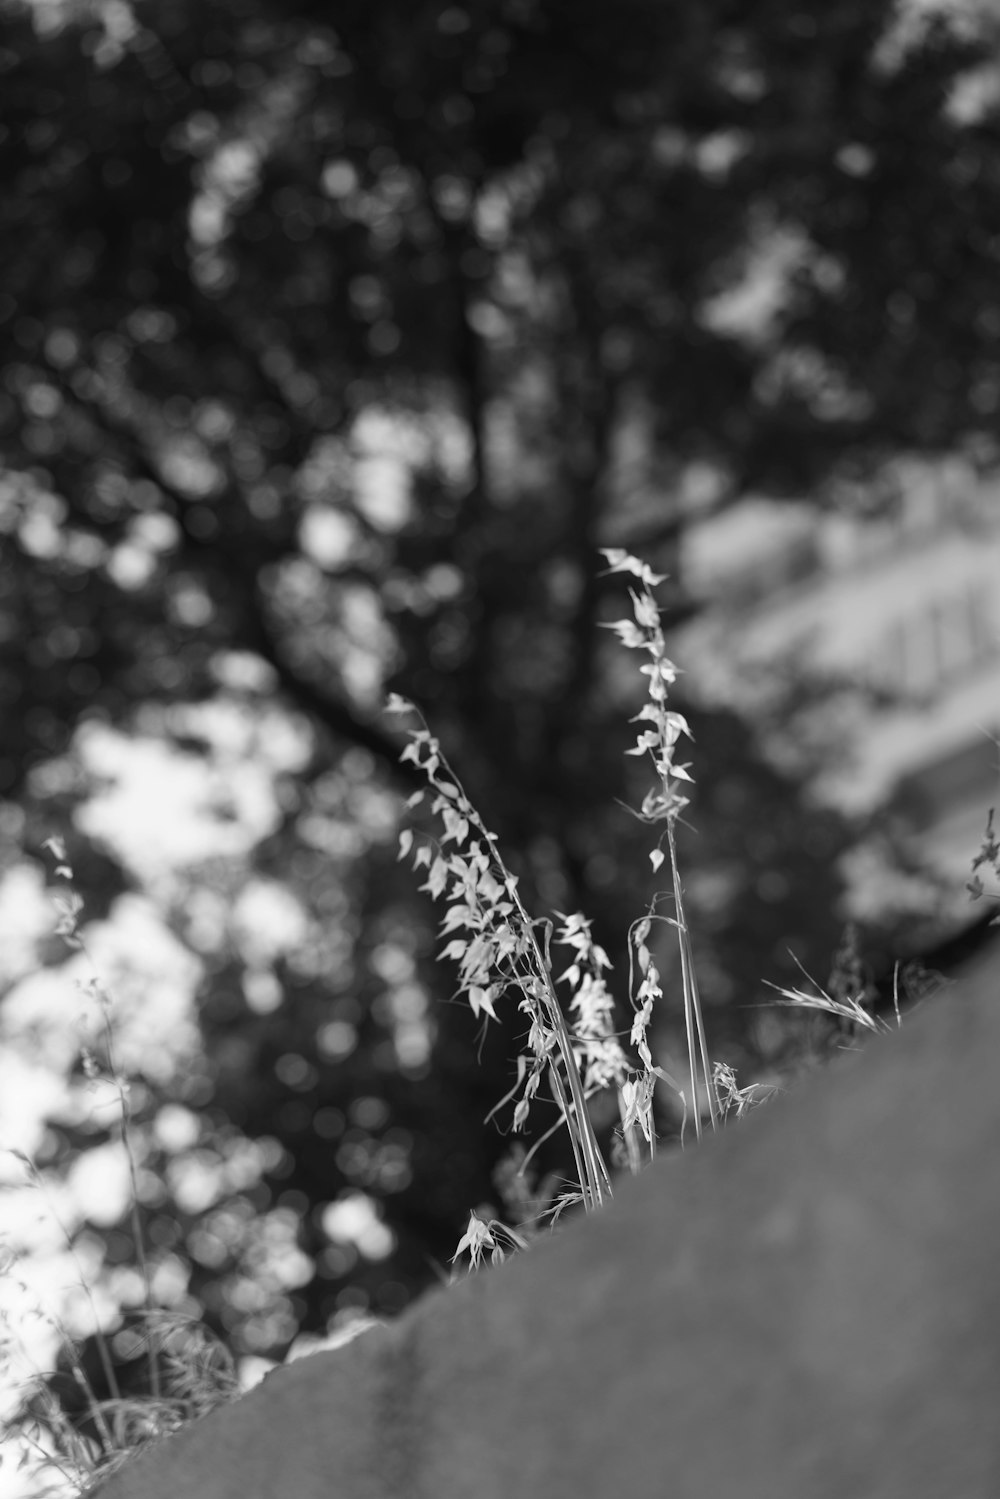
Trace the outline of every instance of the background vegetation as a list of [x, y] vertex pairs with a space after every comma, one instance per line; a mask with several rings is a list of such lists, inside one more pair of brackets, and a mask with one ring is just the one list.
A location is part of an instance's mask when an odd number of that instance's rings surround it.
[[[190, 961], [193, 1013], [147, 993], [130, 1062], [144, 1237], [178, 1304], [200, 1310], [237, 1352], [281, 1357], [294, 1337], [353, 1307], [397, 1311], [451, 1254], [471, 1207], [498, 1199], [492, 1173], [511, 1143], [483, 1119], [510, 1086], [519, 1020], [506, 1013], [483, 1043], [435, 953], [435, 915], [395, 856], [400, 802], [414, 787], [381, 704], [390, 689], [418, 702], [521, 879], [529, 910], [583, 910], [620, 969], [628, 925], [648, 901], [647, 835], [625, 811], [646, 789], [629, 778], [627, 713], [643, 692], [599, 622], [622, 612], [598, 574], [597, 545], [629, 547], [666, 574], [667, 633], [701, 607], [685, 576], [685, 527], [755, 491], [801, 506], [879, 502], [882, 465], [898, 452], [995, 454], [1000, 335], [998, 113], [983, 90], [997, 40], [971, 20], [868, 0], [672, 0], [337, 0], [185, 0], [29, 5], [3, 0], [0, 15], [0, 814], [11, 868], [62, 832], [90, 920], [141, 894]], [[681, 853], [714, 1055], [764, 1067], [794, 1041], [759, 1014], [763, 981], [793, 978], [790, 949], [824, 978], [841, 931], [839, 856], [864, 830], [807, 799], [807, 785], [766, 758], [755, 722], [685, 706], [696, 739], [697, 791]], [[206, 775], [205, 846], [170, 861], [94, 813], [113, 791], [122, 736], [152, 765], [151, 797], [194, 768]], [[78, 1097], [50, 1119], [39, 1164], [55, 1177], [110, 1137]], [[120, 1302], [137, 1301], [126, 1219], [80, 1226]], [[326, 1207], [353, 1191], [377, 1206], [368, 1241], [331, 1238]], [[816, 687], [796, 683], [785, 705], [792, 734]], [[567, 1170], [554, 1140], [542, 1166]]]

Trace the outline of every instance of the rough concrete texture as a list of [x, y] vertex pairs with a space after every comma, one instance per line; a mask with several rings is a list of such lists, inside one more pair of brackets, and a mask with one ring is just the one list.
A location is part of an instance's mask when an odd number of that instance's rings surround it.
[[613, 1206], [499, 1269], [427, 1297], [395, 1324], [276, 1372], [252, 1393], [136, 1460], [106, 1485], [100, 1499], [538, 1499], [724, 1499], [996, 1499], [1000, 1494], [1000, 946], [957, 985], [906, 1022], [901, 1033], [879, 1038], [715, 1139], [663, 1160], [641, 1178], [621, 1184]]

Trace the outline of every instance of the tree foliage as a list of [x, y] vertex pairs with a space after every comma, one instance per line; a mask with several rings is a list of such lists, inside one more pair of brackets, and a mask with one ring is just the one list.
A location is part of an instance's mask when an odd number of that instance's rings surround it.
[[[996, 108], [975, 91], [993, 52], [988, 35], [933, 16], [904, 24], [889, 0], [762, 1], [440, 0], [176, 0], [34, 8], [8, 0], [0, 8], [0, 454], [0, 793], [26, 808], [28, 849], [93, 791], [79, 746], [110, 727], [170, 744], [174, 753], [219, 764], [217, 742], [191, 705], [223, 708], [264, 764], [277, 815], [238, 852], [189, 864], [160, 902], [172, 929], [201, 961], [199, 1059], [142, 1085], [140, 1123], [171, 1102], [199, 1113], [199, 1149], [224, 1183], [211, 1212], [150, 1188], [149, 1241], [191, 1268], [191, 1290], [240, 1348], [273, 1352], [357, 1299], [399, 1307], [448, 1252], [508, 1143], [480, 1123], [506, 1087], [510, 1034], [491, 1033], [478, 1067], [472, 1020], [447, 1002], [429, 917], [394, 858], [399, 792], [410, 788], [379, 706], [390, 685], [419, 702], [541, 905], [589, 910], [612, 953], [645, 903], [643, 837], [615, 800], [640, 801], [622, 758], [632, 692], [600, 623], [608, 610], [595, 547], [623, 542], [672, 574], [668, 623], [698, 607], [682, 575], [684, 526], [752, 491], [829, 504], [898, 451], [995, 453], [998, 391], [1000, 180]], [[796, 783], [767, 763], [736, 716], [693, 714], [700, 789], [688, 855], [719, 1044], [754, 1052], [752, 993], [792, 945], [822, 961], [834, 943], [843, 821], [803, 806]], [[306, 935], [267, 966], [236, 939], [225, 915], [251, 877], [292, 892]], [[396, 1246], [384, 1261], [330, 1245], [321, 1210], [349, 1187], [381, 1200]], [[78, 837], [74, 857], [94, 910], [142, 879]], [[168, 1183], [178, 1154], [149, 1131], [147, 1171]], [[252, 1184], [225, 1167], [245, 1140], [264, 1142]], [[56, 1121], [51, 1159], [88, 1140], [84, 1125]], [[298, 1284], [272, 1269], [292, 1243], [307, 1258]], [[220, 783], [216, 815], [238, 817], [237, 792]]]

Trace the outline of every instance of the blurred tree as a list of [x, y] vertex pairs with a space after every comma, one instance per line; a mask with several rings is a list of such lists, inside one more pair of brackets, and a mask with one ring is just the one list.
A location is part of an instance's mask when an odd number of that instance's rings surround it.
[[[995, 42], [984, 30], [880, 0], [803, 4], [641, 0], [341, 0], [335, 8], [305, 0], [100, 0], [45, 7], [0, 0], [0, 538], [0, 795], [29, 809], [28, 845], [89, 794], [79, 734], [112, 725], [212, 762], [213, 740], [189, 705], [225, 705], [244, 733], [296, 733], [305, 747], [271, 777], [278, 817], [234, 857], [191, 864], [160, 904], [201, 961], [201, 1057], [136, 1091], [147, 1154], [149, 1242], [191, 1269], [190, 1289], [240, 1350], [274, 1353], [349, 1305], [401, 1306], [446, 1255], [507, 1143], [480, 1123], [507, 1085], [517, 1026], [507, 1017], [474, 1060], [474, 1023], [458, 1006], [425, 1007], [451, 980], [433, 964], [433, 921], [393, 858], [399, 791], [410, 787], [378, 709], [389, 685], [421, 703], [540, 905], [589, 910], [614, 954], [644, 903], [645, 835], [615, 804], [642, 799], [621, 755], [633, 690], [599, 620], [617, 614], [596, 574], [596, 545], [627, 544], [672, 574], [666, 602], [678, 623], [694, 609], [678, 545], [686, 524], [754, 490], [820, 504], [899, 451], [995, 453], [1000, 367], [1000, 173], [996, 105], [982, 86]], [[839, 855], [853, 829], [802, 804], [797, 783], [765, 762], [746, 723], [721, 715], [698, 723], [696, 834], [685, 851], [718, 1045], [754, 1054], [749, 995], [792, 946], [822, 963], [836, 943]], [[284, 888], [302, 919], [302, 938], [265, 962], [225, 915], [252, 882]], [[393, 1239], [331, 1237], [324, 1209], [352, 1188], [380, 1203]], [[138, 878], [134, 867], [96, 869], [81, 842], [79, 875], [99, 908]], [[196, 1143], [153, 1128], [166, 1104], [198, 1116]], [[199, 1162], [219, 1183], [215, 1200], [175, 1187]], [[54, 1164], [82, 1137], [65, 1121], [50, 1136]], [[246, 1141], [259, 1142], [247, 1181], [231, 1163]]]

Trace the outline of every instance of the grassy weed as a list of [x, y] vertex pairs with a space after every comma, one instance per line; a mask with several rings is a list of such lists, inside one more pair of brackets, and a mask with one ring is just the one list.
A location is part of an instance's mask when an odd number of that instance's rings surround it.
[[[527, 1019], [527, 1044], [517, 1063], [517, 1082], [497, 1108], [512, 1105], [511, 1130], [522, 1132], [544, 1082], [558, 1111], [555, 1127], [568, 1130], [579, 1185], [577, 1195], [588, 1211], [610, 1198], [612, 1174], [600, 1150], [587, 1105], [593, 1097], [611, 1087], [617, 1091], [623, 1154], [630, 1171], [637, 1172], [656, 1152], [653, 1100], [658, 1081], [674, 1089], [699, 1138], [704, 1115], [714, 1130], [730, 1109], [740, 1115], [758, 1099], [752, 1090], [739, 1091], [730, 1070], [719, 1071], [710, 1064], [677, 853], [676, 822], [688, 803], [689, 767], [676, 758], [682, 739], [691, 737], [687, 719], [669, 706], [669, 691], [679, 674], [667, 651], [654, 591], [661, 578], [642, 562], [620, 549], [604, 550], [608, 573], [629, 575], [630, 615], [607, 626], [625, 647], [645, 657], [638, 670], [647, 680], [647, 699], [632, 722], [638, 725], [635, 745], [625, 753], [649, 759], [653, 783], [636, 814], [656, 835], [649, 856], [654, 875], [664, 868], [670, 882], [630, 928], [628, 993], [633, 1017], [627, 1046], [614, 1030], [615, 1007], [606, 979], [610, 959], [594, 940], [590, 921], [579, 913], [554, 913], [556, 920], [529, 916], [493, 833], [487, 829], [435, 737], [412, 704], [398, 695], [389, 699], [389, 712], [418, 719], [401, 756], [423, 772], [429, 787], [409, 798], [410, 811], [427, 804], [437, 830], [418, 836], [408, 827], [400, 835], [400, 851], [424, 877], [420, 889], [443, 903], [441, 959], [457, 964], [459, 991], [484, 1025], [496, 1019], [496, 1005], [510, 999]], [[649, 1039], [655, 1008], [664, 994], [649, 940], [656, 923], [671, 927], [678, 943], [687, 1057], [686, 1077], [681, 1083], [653, 1060]], [[507, 1248], [495, 1222], [485, 1224], [473, 1217], [455, 1255], [467, 1252], [472, 1265], [503, 1257]], [[553, 949], [565, 949], [569, 960], [560, 973]]]
[[[43, 1305], [19, 1273], [17, 1254], [9, 1253], [0, 1268], [8, 1295], [13, 1291], [20, 1317], [42, 1324], [56, 1344], [63, 1373], [54, 1378], [33, 1367], [8, 1310], [0, 1311], [0, 1367], [22, 1396], [12, 1424], [21, 1440], [18, 1467], [32, 1473], [38, 1495], [82, 1495], [151, 1439], [168, 1433], [239, 1392], [233, 1360], [220, 1342], [195, 1320], [157, 1306], [139, 1213], [138, 1166], [134, 1144], [129, 1081], [116, 1060], [112, 998], [93, 967], [84, 994], [100, 1015], [99, 1038], [80, 1047], [81, 1068], [91, 1083], [108, 1085], [116, 1106], [112, 1131], [127, 1163], [133, 1263], [142, 1283], [142, 1305], [129, 1331], [108, 1331], [74, 1240], [35, 1161], [21, 1151], [4, 1152], [21, 1166], [25, 1182], [44, 1198], [47, 1216], [57, 1229], [82, 1294], [106, 1395], [99, 1395], [82, 1358], [78, 1342]], [[87, 953], [80, 924], [83, 908], [62, 843], [54, 839], [46, 846], [55, 859], [57, 933], [72, 951]], [[146, 1392], [138, 1395], [123, 1391], [117, 1375], [113, 1346], [125, 1335], [144, 1355]]]

